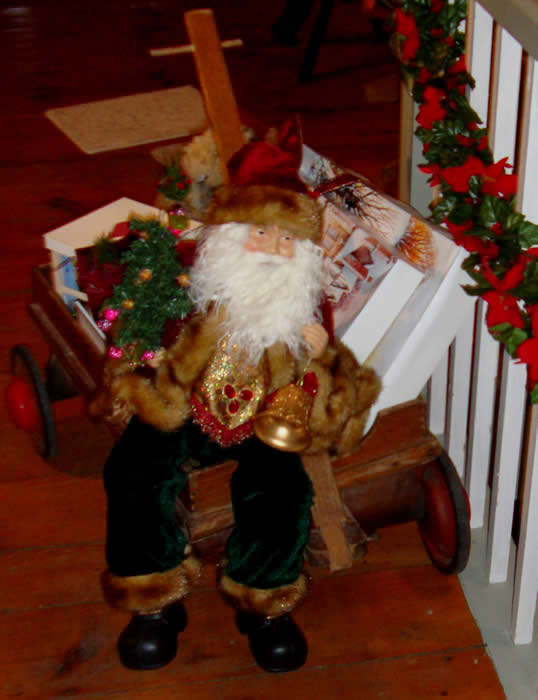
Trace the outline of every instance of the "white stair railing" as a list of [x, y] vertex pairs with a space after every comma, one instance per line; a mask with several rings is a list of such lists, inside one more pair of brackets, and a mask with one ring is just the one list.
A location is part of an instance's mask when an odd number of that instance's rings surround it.
[[[485, 324], [485, 303], [479, 300], [453, 342], [449, 352], [430, 381], [429, 393], [431, 430], [444, 433], [444, 445], [466, 485], [471, 505], [471, 528], [488, 527], [487, 570], [490, 583], [506, 581], [516, 510], [518, 519], [511, 635], [516, 645], [532, 642], [538, 590], [538, 406], [531, 408], [527, 401], [525, 367], [515, 362], [490, 335]], [[538, 222], [538, 8], [534, 0], [470, 0], [467, 24], [467, 63], [477, 85], [469, 96], [470, 104], [486, 124], [495, 161], [508, 157], [518, 175], [517, 209], [531, 221]], [[406, 159], [410, 161], [410, 202], [424, 210], [424, 179], [416, 172], [420, 157], [402, 137], [403, 151], [401, 172], [406, 172]], [[404, 97], [402, 108], [402, 124], [409, 124], [410, 98]], [[405, 197], [407, 187], [404, 182], [401, 196]]]

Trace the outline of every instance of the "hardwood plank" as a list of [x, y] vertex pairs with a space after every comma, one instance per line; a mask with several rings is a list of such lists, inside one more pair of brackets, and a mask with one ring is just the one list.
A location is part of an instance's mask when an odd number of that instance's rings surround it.
[[3, 573], [1, 613], [59, 606], [71, 606], [75, 604], [90, 603], [102, 600], [100, 576], [105, 567], [104, 554], [104, 542], [70, 546], [45, 547], [40, 549], [21, 549], [0, 553], [0, 567]]
[[[103, 604], [97, 603], [14, 611], [4, 614], [0, 635], [5, 650], [1, 664], [2, 689], [48, 698], [67, 694], [118, 692], [129, 693], [158, 684], [199, 682], [227, 678], [237, 675], [264, 675], [252, 662], [246, 641], [235, 629], [232, 611], [221, 601], [215, 590], [195, 591], [188, 601], [189, 626], [180, 638], [180, 650], [176, 661], [154, 674], [134, 674], [120, 667], [116, 657], [115, 639], [128, 617], [124, 614], [110, 610]], [[306, 670], [330, 665], [336, 667], [383, 659], [408, 658], [414, 655], [423, 656], [448, 650], [471, 649], [478, 654], [483, 644], [456, 579], [444, 577], [431, 569], [421, 567], [402, 571], [382, 571], [360, 576], [340, 576], [318, 582], [311, 595], [295, 616], [305, 631], [311, 649]], [[376, 612], [375, 625], [370, 623], [373, 608]]]
[[[2, 601], [1, 608], [4, 612], [61, 605], [83, 604], [102, 600], [99, 574], [105, 569], [105, 541], [85, 544], [43, 546], [39, 548], [23, 548], [0, 553], [0, 569], [3, 573], [2, 580]], [[335, 575], [361, 575], [397, 567], [429, 566], [429, 561], [414, 526], [408, 524], [384, 529], [378, 541], [370, 543], [368, 554], [364, 560], [355, 564], [349, 571], [331, 574], [328, 568], [317, 567], [307, 569], [313, 580], [313, 589], [315, 593], [317, 582]], [[204, 563], [201, 578], [196, 587], [197, 591], [214, 589], [217, 574], [215, 565]]]
[[[370, 700], [381, 698], [397, 698], [401, 700], [430, 700], [436, 697], [456, 697], [460, 700], [474, 700], [478, 697], [493, 700], [503, 700], [505, 695], [498, 681], [490, 658], [482, 648], [423, 656], [413, 656], [403, 659], [395, 659], [342, 666], [308, 669], [285, 675], [247, 675], [210, 682], [198, 682], [167, 685], [155, 681], [155, 688], [129, 692], [129, 700], [175, 700], [180, 692], [191, 700], [243, 700], [248, 697], [258, 700], [273, 700], [278, 697], [287, 698], [302, 698], [306, 697], [323, 698], [352, 697]], [[475, 688], [481, 688], [477, 697]]]
[[[15, 344], [27, 344], [37, 355], [37, 361], [45, 363], [48, 352], [41, 335], [25, 309], [30, 296], [29, 286], [26, 292], [5, 295], [0, 293], [0, 326], [4, 329], [0, 335], [0, 381], [10, 372], [10, 362], [9, 358], [11, 349]], [[23, 280], [29, 284], [30, 280], [30, 270], [25, 267], [24, 270], [18, 270], [18, 285]], [[16, 278], [10, 269], [9, 278], [13, 280], [13, 284], [17, 284]], [[0, 285], [7, 283], [3, 281]]]
[[[105, 529], [105, 498], [101, 480], [93, 477], [79, 478], [57, 475], [42, 478], [0, 484], [0, 502], [6, 505], [0, 512], [0, 548], [36, 547], [74, 543], [103, 541]], [[17, 513], [17, 518], [12, 517], [12, 513]]]

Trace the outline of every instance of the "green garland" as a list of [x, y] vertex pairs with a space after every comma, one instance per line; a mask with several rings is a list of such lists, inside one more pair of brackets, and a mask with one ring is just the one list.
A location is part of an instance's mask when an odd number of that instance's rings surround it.
[[511, 356], [526, 364], [531, 402], [538, 403], [538, 227], [515, 210], [516, 176], [508, 172], [507, 157], [495, 163], [488, 143], [487, 130], [480, 126], [481, 120], [471, 107], [466, 96], [468, 89], [474, 87], [474, 80], [467, 71], [464, 58], [465, 35], [459, 30], [467, 9], [465, 0], [401, 0], [395, 10], [393, 43], [404, 73], [413, 85], [413, 98], [419, 106], [416, 134], [423, 144], [424, 164], [419, 168], [430, 176], [430, 185], [439, 187], [440, 197], [431, 206], [433, 220], [446, 226], [456, 242], [470, 253], [463, 266], [474, 282], [464, 287], [468, 294], [479, 296], [487, 303], [486, 322], [492, 335], [502, 343]]

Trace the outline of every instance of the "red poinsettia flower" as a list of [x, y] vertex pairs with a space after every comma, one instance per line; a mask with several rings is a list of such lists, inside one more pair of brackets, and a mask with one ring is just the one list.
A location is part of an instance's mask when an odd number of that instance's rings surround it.
[[538, 337], [538, 304], [532, 304], [528, 309], [528, 313], [530, 317], [531, 321], [531, 325], [533, 336]]
[[519, 361], [527, 364], [528, 380], [529, 388], [533, 388], [538, 381], [538, 304], [535, 304], [529, 308], [529, 314], [531, 318], [531, 324], [533, 336], [519, 345], [516, 354]]
[[464, 164], [460, 166], [454, 166], [441, 170], [441, 176], [451, 187], [454, 191], [462, 193], [468, 191], [469, 187], [469, 179], [475, 175], [484, 175], [486, 168], [483, 162], [475, 156], [469, 155]]
[[453, 74], [458, 73], [466, 72], [467, 70], [466, 62], [466, 58], [463, 53], [458, 60], [453, 64], [449, 67], [448, 72]]
[[[439, 165], [434, 163], [427, 165], [418, 165], [419, 169], [426, 174], [431, 174], [432, 176], [429, 182], [430, 186], [433, 187], [440, 184], [440, 175], [441, 169]], [[427, 152], [425, 148], [423, 152]]]
[[509, 323], [512, 327], [524, 328], [525, 323], [516, 300], [513, 296], [493, 290], [483, 294], [482, 297], [488, 305], [486, 316], [486, 322], [489, 329], [503, 323]]
[[441, 101], [445, 96], [443, 91], [437, 88], [428, 85], [424, 92], [424, 103], [420, 106], [416, 121], [425, 128], [430, 129], [432, 128], [434, 122], [442, 119], [446, 116], [447, 112], [445, 108], [441, 106]]
[[514, 195], [517, 189], [517, 176], [508, 174], [504, 171], [508, 167], [512, 167], [507, 163], [508, 157], [503, 159], [489, 166], [486, 170], [483, 176], [483, 184], [482, 189], [483, 193], [495, 196], [504, 195]]
[[473, 226], [473, 221], [469, 220], [463, 224], [456, 224], [452, 222], [445, 218], [443, 222], [447, 227], [451, 233], [453, 237], [464, 235], [465, 231], [470, 230]]
[[413, 14], [407, 14], [398, 8], [395, 13], [396, 19], [396, 33], [402, 35], [404, 38], [399, 47], [400, 53], [400, 57], [403, 63], [407, 63], [414, 59], [420, 46], [420, 38], [415, 18]]
[[456, 134], [456, 136], [457, 142], [466, 147], [470, 147], [474, 142], [474, 141], [473, 137], [469, 136], [465, 136], [461, 134]]
[[519, 285], [523, 280], [526, 267], [528, 262], [526, 257], [523, 253], [519, 258], [505, 274], [502, 280], [497, 277], [491, 269], [486, 259], [482, 263], [482, 274], [495, 290], [502, 292], [508, 291]]
[[444, 5], [444, 0], [431, 0], [431, 11], [434, 13], [440, 12], [442, 9]]
[[451, 234], [455, 243], [461, 246], [470, 253], [477, 252], [481, 255], [483, 261], [489, 259], [498, 257], [499, 247], [493, 241], [483, 240], [473, 235], [467, 235], [465, 232], [471, 229], [473, 225], [471, 220], [461, 225], [455, 224], [445, 218], [444, 222]]
[[534, 387], [538, 380], [538, 338], [530, 338], [519, 345], [516, 352], [516, 355], [519, 360], [527, 365], [528, 381], [528, 385], [531, 390]]
[[426, 84], [433, 76], [433, 75], [427, 68], [423, 67], [422, 67], [417, 78], [417, 82], [422, 84]]

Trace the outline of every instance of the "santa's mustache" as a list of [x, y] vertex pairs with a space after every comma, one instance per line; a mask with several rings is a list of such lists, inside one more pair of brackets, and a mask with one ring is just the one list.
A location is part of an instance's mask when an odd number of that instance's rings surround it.
[[282, 265], [288, 263], [294, 259], [278, 254], [272, 254], [256, 251], [245, 251], [245, 255], [249, 255], [249, 259], [261, 265], [272, 265], [277, 266]]

